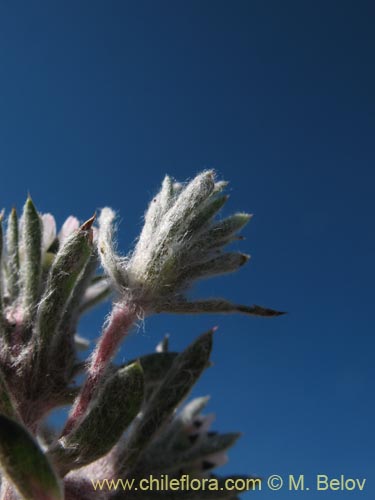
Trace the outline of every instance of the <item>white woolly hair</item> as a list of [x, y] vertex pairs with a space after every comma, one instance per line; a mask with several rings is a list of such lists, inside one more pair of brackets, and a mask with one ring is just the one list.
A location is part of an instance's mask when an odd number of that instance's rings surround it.
[[146, 214], [144, 227], [129, 263], [129, 277], [133, 282], [155, 281], [156, 287], [158, 279], [153, 280], [151, 276], [158, 276], [165, 262], [174, 255], [177, 260], [181, 252], [191, 246], [192, 235], [188, 232], [188, 226], [198, 206], [202, 204], [212, 192], [215, 186], [214, 177], [214, 171], [210, 170], [201, 173], [184, 187], [178, 183], [177, 194], [174, 190], [174, 185], [168, 175], [164, 180], [161, 190], [150, 204]]
[[110, 278], [113, 284], [117, 289], [119, 293], [123, 293], [128, 286], [128, 282], [125, 269], [127, 260], [126, 257], [122, 257], [117, 254], [115, 245], [116, 245], [114, 237], [116, 227], [115, 224], [116, 215], [115, 211], [108, 207], [106, 207], [101, 210], [100, 215], [98, 220], [99, 226], [97, 245], [98, 245], [98, 251], [101, 262], [103, 268]]
[[[248, 260], [248, 256], [235, 252], [222, 254], [221, 250], [230, 240], [226, 234], [220, 239], [223, 230], [222, 221], [213, 223], [213, 218], [228, 198], [215, 196], [228, 184], [224, 181], [215, 182], [215, 172], [207, 169], [184, 185], [174, 182], [169, 176], [165, 177], [160, 190], [150, 203], [144, 217], [144, 226], [134, 249], [127, 257], [121, 257], [116, 252], [114, 240], [116, 213], [108, 207], [102, 209], [99, 218], [99, 232], [98, 241], [99, 253], [103, 267], [120, 296], [128, 302], [137, 303], [141, 309], [162, 309], [163, 304], [169, 304], [181, 299], [182, 295], [194, 280], [235, 271]], [[233, 233], [237, 232], [250, 217], [246, 214], [236, 214], [233, 218]]]

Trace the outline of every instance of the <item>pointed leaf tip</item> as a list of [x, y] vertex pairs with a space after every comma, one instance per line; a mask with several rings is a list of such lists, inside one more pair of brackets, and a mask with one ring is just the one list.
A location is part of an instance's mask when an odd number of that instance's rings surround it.
[[241, 261], [240, 266], [242, 266], [246, 264], [251, 258], [252, 257], [248, 254], [242, 254], [244, 253], [240, 254], [242, 258]]
[[96, 219], [96, 211], [91, 218], [86, 221], [81, 225], [79, 229], [82, 231], [87, 231], [91, 228], [93, 224]]
[[257, 305], [250, 305], [252, 306], [232, 303], [223, 299], [209, 299], [207, 300], [199, 300], [192, 302], [182, 301], [168, 304], [166, 308], [160, 308], [158, 312], [163, 311], [182, 314], [213, 313], [242, 313], [250, 315], [267, 317], [278, 316], [285, 314], [285, 312], [277, 311]]
[[143, 377], [143, 369], [140, 358], [137, 358], [136, 360], [122, 368], [119, 369], [119, 374], [123, 375], [130, 374], [133, 376], [138, 373], [139, 375], [140, 373]]
[[230, 183], [227, 181], [217, 181], [219, 182], [215, 182], [214, 191], [215, 194], [222, 192], [228, 185]]
[[274, 309], [266, 308], [255, 304], [251, 306], [239, 305], [237, 306], [237, 310], [246, 314], [249, 314], [258, 316], [269, 317], [273, 317], [280, 316], [286, 314], [286, 312], [273, 310]]
[[24, 260], [20, 270], [20, 285], [22, 302], [22, 306], [25, 312], [24, 318], [31, 321], [36, 309], [35, 307], [38, 301], [41, 281], [42, 263], [42, 220], [30, 196], [27, 199], [23, 209], [20, 238], [21, 244], [23, 248]]

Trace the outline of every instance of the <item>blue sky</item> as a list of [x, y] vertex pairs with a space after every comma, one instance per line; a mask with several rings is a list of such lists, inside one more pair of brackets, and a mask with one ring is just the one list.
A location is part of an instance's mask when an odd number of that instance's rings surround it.
[[[341, 497], [374, 498], [374, 347], [373, 308], [375, 269], [374, 205], [375, 45], [373, 2], [264, 0], [208, 1], [17, 1], [0, 3], [0, 199], [3, 207], [21, 206], [29, 190], [40, 211], [54, 213], [60, 224], [71, 212], [84, 219], [107, 204], [120, 212], [119, 248], [127, 252], [139, 232], [144, 209], [166, 172], [183, 181], [205, 168], [215, 168], [219, 176], [230, 181], [230, 198], [225, 214], [241, 209], [255, 214], [239, 247], [253, 258], [239, 274], [205, 282], [196, 289], [197, 295], [222, 295], [233, 300], [288, 310], [288, 316], [269, 320], [234, 316], [177, 317], [164, 315], [147, 321], [143, 330], [133, 334], [120, 353], [120, 360], [150, 351], [165, 332], [171, 332], [172, 348], [180, 349], [212, 325], [219, 325], [213, 357], [214, 365], [205, 375], [194, 393], [213, 395], [208, 409], [217, 413], [216, 428], [244, 432], [222, 473], [303, 474], [310, 483], [317, 473], [368, 479], [364, 493], [340, 493]], [[82, 323], [82, 333], [97, 337], [105, 307]], [[291, 495], [283, 490], [277, 493], [264, 491], [257, 496], [284, 499]], [[336, 494], [307, 492], [297, 496], [327, 499]]]

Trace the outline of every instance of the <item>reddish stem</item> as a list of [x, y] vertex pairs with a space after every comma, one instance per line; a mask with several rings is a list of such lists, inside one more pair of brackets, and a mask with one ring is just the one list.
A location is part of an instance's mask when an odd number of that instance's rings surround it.
[[114, 305], [109, 321], [92, 356], [88, 371], [88, 376], [84, 385], [74, 404], [70, 415], [61, 436], [68, 434], [72, 429], [80, 418], [86, 411], [98, 382], [103, 375], [109, 363], [115, 354], [120, 343], [127, 334], [133, 325], [137, 317], [135, 311], [125, 306]]

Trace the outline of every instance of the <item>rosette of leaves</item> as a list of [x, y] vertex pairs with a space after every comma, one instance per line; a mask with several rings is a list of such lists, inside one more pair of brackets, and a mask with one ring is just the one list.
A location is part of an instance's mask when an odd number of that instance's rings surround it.
[[[97, 224], [94, 216], [81, 225], [75, 217], [69, 217], [58, 233], [53, 215], [39, 213], [29, 196], [19, 219], [14, 208], [4, 224], [3, 214], [0, 221], [0, 467], [1, 481], [0, 500], [72, 500], [153, 497], [160, 493], [145, 492], [95, 491], [92, 480], [168, 474], [176, 479], [185, 473], [193, 477], [206, 477], [226, 461], [226, 452], [238, 438], [238, 434], [217, 434], [209, 429], [213, 417], [201, 415], [208, 398], [197, 399], [184, 406], [186, 398], [203, 371], [209, 366], [213, 330], [200, 336], [182, 352], [170, 352], [165, 338], [155, 352], [121, 366], [114, 365], [113, 359], [123, 339], [140, 318], [159, 312], [186, 313], [216, 313], [239, 312], [252, 315], [275, 316], [282, 313], [258, 306], [235, 305], [223, 299], [187, 300], [185, 293], [195, 280], [238, 270], [249, 258], [241, 253], [224, 251], [225, 246], [238, 238], [238, 233], [251, 217], [243, 213], [219, 220], [215, 217], [228, 198], [221, 193], [226, 183], [216, 181], [212, 170], [199, 175], [186, 185], [179, 184], [166, 177], [160, 191], [151, 203], [145, 216], [144, 228], [133, 251], [123, 257], [116, 252], [113, 234], [115, 213], [107, 207], [101, 211]], [[88, 343], [78, 335], [79, 320], [83, 312], [112, 296], [112, 310], [104, 324], [101, 336], [91, 355], [83, 363], [79, 353]], [[70, 412], [61, 432], [46, 427], [46, 419], [52, 410], [69, 404]], [[162, 496], [170, 499], [209, 498], [213, 492], [164, 491]], [[235, 498], [237, 492], [220, 490], [214, 498]], [[75, 381], [78, 374], [84, 374], [81, 387]]]

